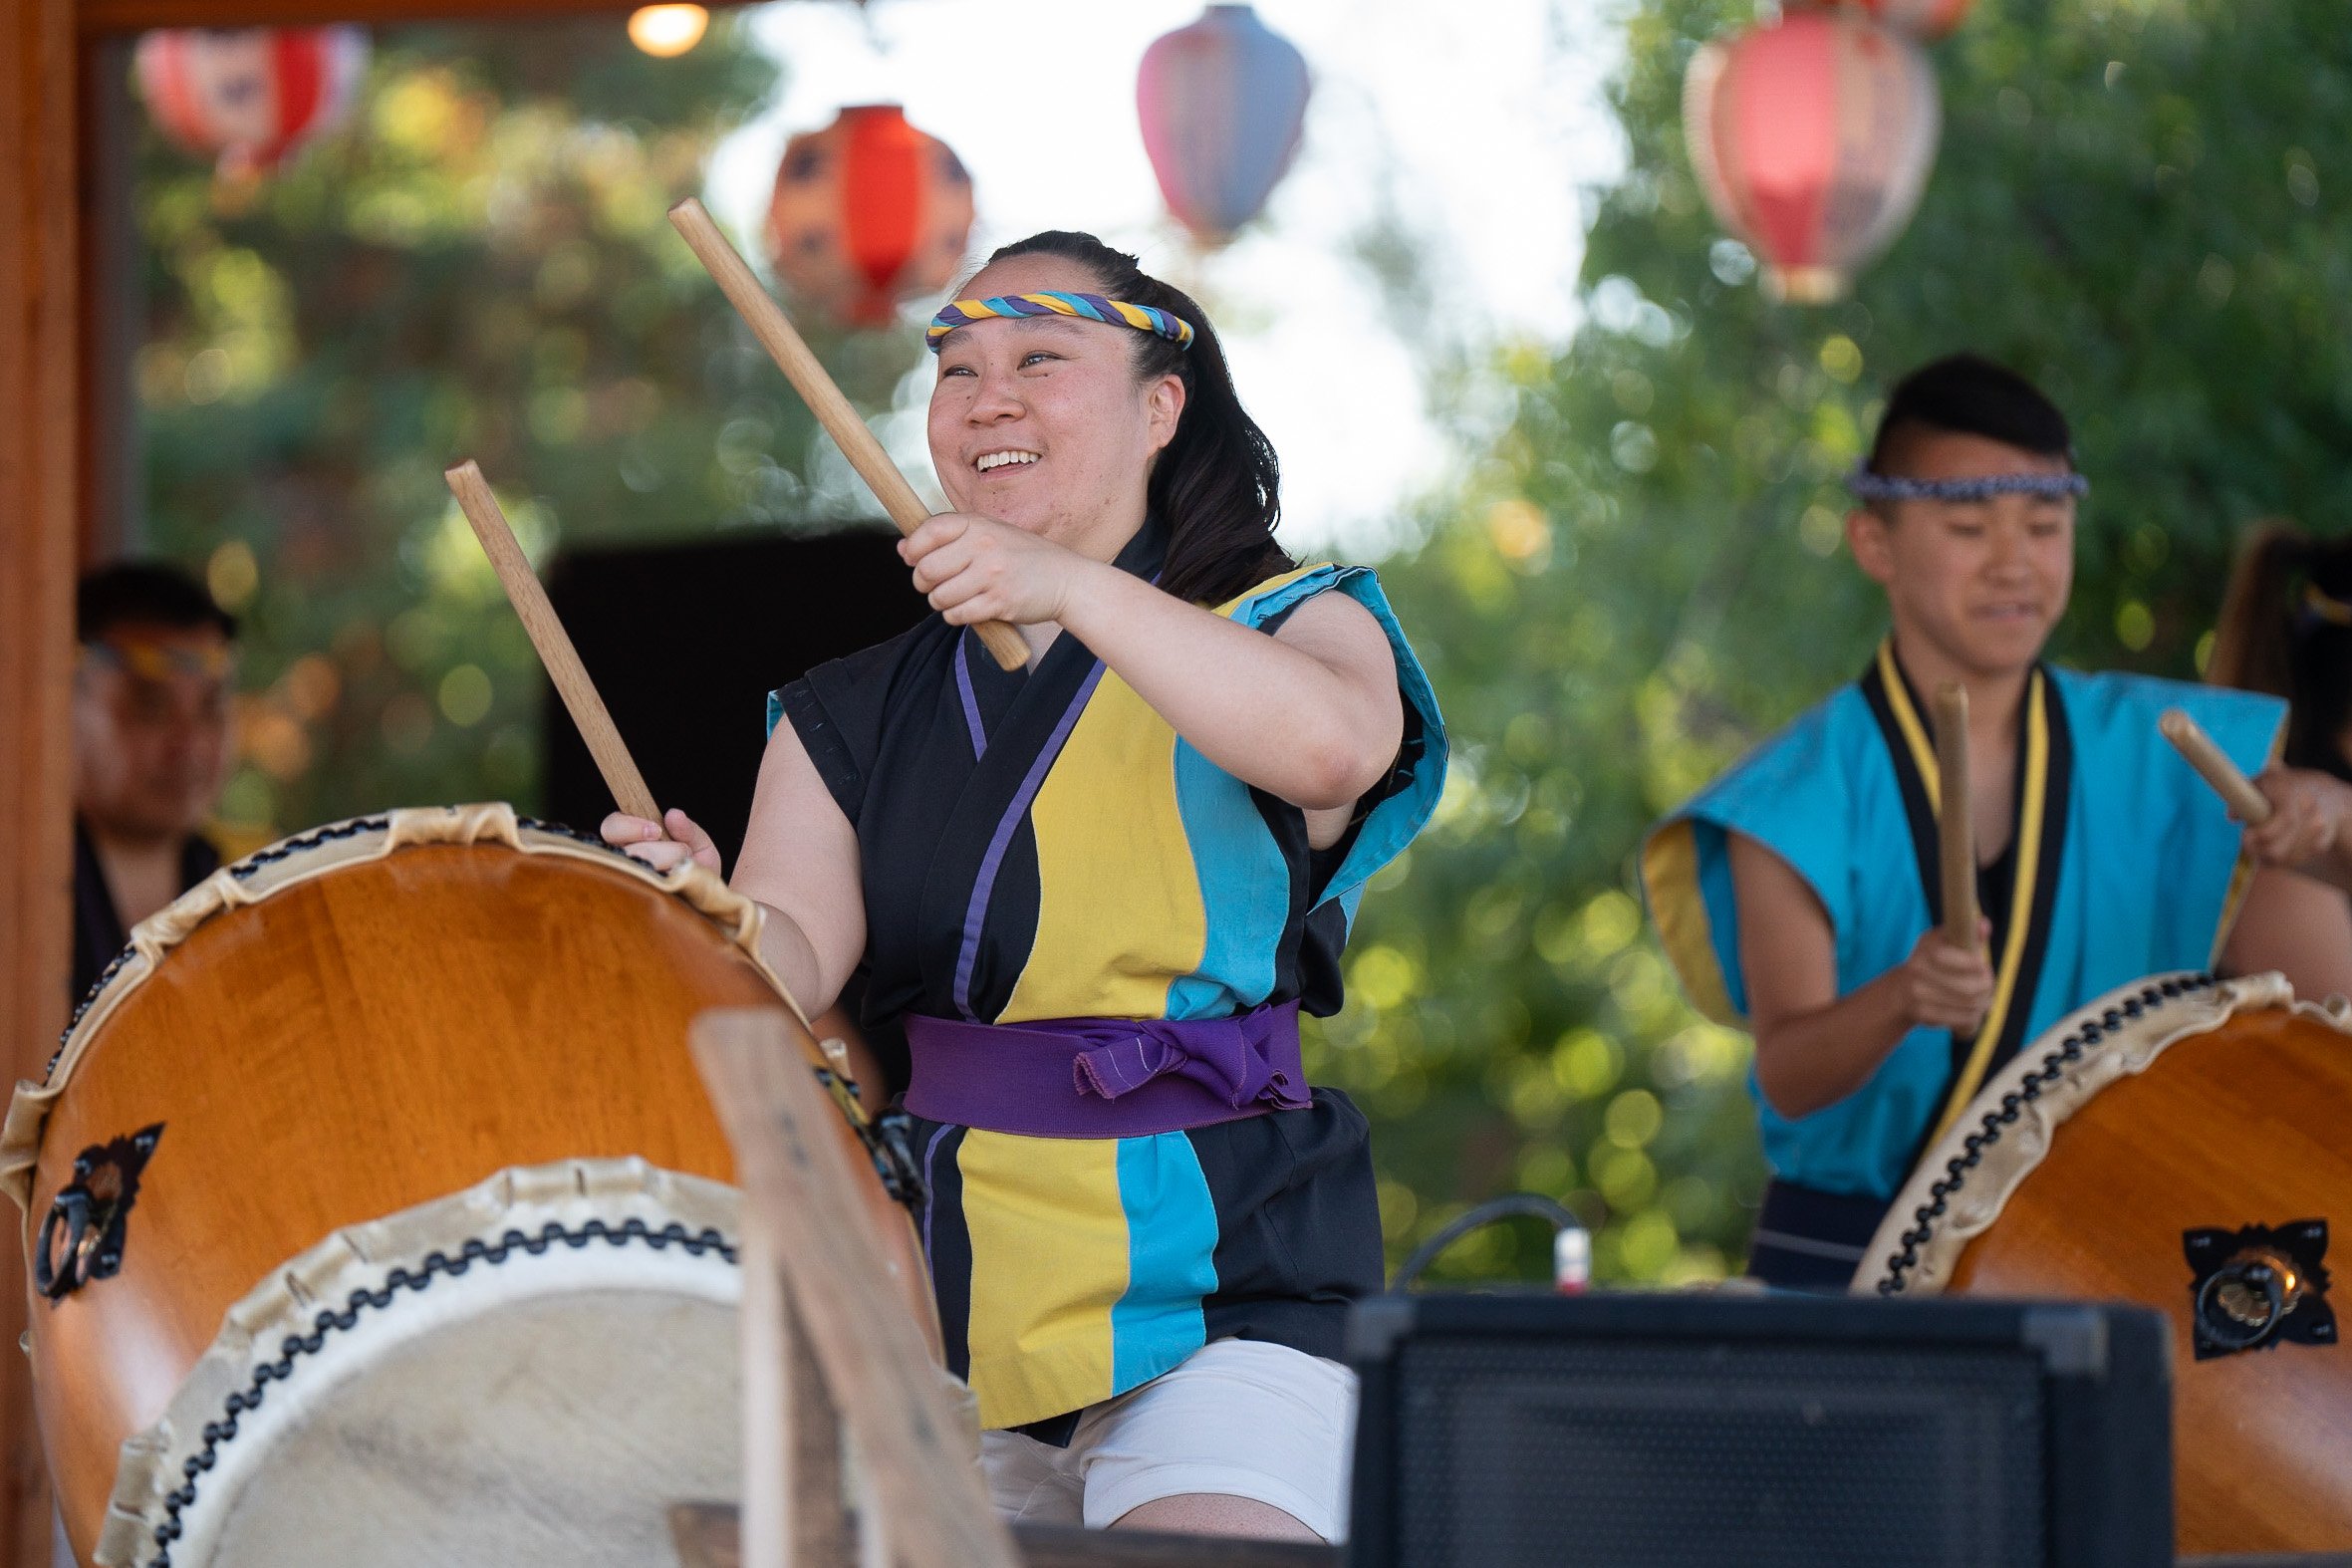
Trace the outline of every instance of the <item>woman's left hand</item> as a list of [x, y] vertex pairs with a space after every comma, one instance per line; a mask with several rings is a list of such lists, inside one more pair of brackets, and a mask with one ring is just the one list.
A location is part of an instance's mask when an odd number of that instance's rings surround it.
[[913, 569], [914, 585], [950, 624], [967, 625], [993, 620], [1027, 626], [1062, 620], [1083, 575], [1100, 564], [1017, 527], [974, 514], [949, 511], [930, 517], [897, 546], [902, 557]]
[[2306, 869], [2352, 840], [2345, 830], [2352, 821], [2352, 788], [2323, 771], [2272, 766], [2254, 780], [2255, 787], [2271, 802], [2272, 814], [2262, 824], [2246, 829], [2244, 846], [2258, 863], [2293, 870]]

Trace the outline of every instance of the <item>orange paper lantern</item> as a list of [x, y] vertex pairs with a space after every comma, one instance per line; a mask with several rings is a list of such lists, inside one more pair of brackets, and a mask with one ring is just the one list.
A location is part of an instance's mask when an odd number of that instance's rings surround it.
[[133, 65], [140, 93], [159, 129], [188, 151], [216, 156], [224, 174], [254, 173], [274, 167], [303, 142], [336, 128], [348, 116], [369, 57], [368, 37], [362, 28], [338, 27], [235, 30], [171, 29], [146, 33], [137, 44]]
[[900, 299], [944, 288], [964, 258], [974, 214], [972, 179], [946, 144], [911, 126], [898, 105], [847, 107], [830, 127], [792, 137], [781, 161], [766, 223], [766, 242], [777, 272], [797, 296], [844, 324], [874, 327], [890, 322]]
[[1935, 78], [1919, 48], [1899, 34], [1854, 13], [1801, 12], [1701, 48], [1684, 83], [1687, 142], [1702, 189], [1718, 220], [1761, 257], [1768, 285], [1781, 298], [1814, 304], [1842, 294], [1855, 272], [1889, 245], [1914, 212], [1935, 155], [1941, 110]]

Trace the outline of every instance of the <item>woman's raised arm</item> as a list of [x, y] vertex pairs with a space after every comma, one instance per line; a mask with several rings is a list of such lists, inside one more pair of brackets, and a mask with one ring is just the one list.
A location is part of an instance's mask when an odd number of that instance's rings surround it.
[[1300, 605], [1271, 637], [1178, 600], [1108, 563], [1090, 559], [1015, 527], [969, 514], [947, 513], [929, 519], [899, 547], [932, 605], [956, 625], [998, 618], [1025, 626], [1053, 622], [1080, 639], [1208, 760], [1239, 779], [1311, 812], [1349, 807], [1385, 775], [1403, 738], [1403, 708], [1394, 653], [1373, 615], [1341, 594], [1325, 593]]

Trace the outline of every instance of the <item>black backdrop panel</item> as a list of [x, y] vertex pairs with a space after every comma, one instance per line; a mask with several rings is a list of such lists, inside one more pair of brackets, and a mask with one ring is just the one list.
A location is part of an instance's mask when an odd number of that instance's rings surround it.
[[[895, 636], [927, 613], [895, 550], [896, 534], [859, 530], [809, 537], [769, 535], [564, 554], [548, 572], [548, 593], [656, 799], [684, 810], [712, 834], [731, 872], [741, 844], [763, 747], [765, 694], [818, 664]], [[591, 832], [613, 806], [592, 758], [553, 690], [544, 696], [545, 767], [542, 810], [547, 817]]]

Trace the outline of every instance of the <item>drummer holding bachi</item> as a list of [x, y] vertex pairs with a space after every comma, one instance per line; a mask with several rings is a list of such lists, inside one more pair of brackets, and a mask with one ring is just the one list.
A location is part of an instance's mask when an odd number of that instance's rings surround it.
[[[2273, 755], [2286, 713], [2275, 698], [2117, 673], [2085, 675], [2040, 661], [2071, 593], [2076, 502], [2085, 491], [2063, 414], [2018, 375], [1962, 355], [1924, 367], [1894, 390], [1867, 460], [1856, 468], [1846, 537], [1859, 566], [1887, 592], [1893, 630], [1858, 679], [1800, 717], [1657, 827], [1644, 848], [1643, 876], [1664, 943], [1694, 1000], [1714, 1019], [1752, 1028], [1764, 1148], [1773, 1172], [1751, 1248], [1750, 1272], [1771, 1284], [1844, 1289], [1887, 1206], [1922, 1154], [2005, 1060], [2068, 1012], [2126, 982], [2167, 970], [2267, 968], [2264, 954], [2231, 937], [2251, 860], [2301, 865], [2323, 850], [2324, 827], [2299, 803], [2261, 835], [2247, 835], [2159, 734], [2162, 710], [2185, 708], [2248, 774]], [[1937, 771], [1926, 695], [1954, 681], [1965, 687], [1981, 941], [1962, 945], [1941, 932]], [[2302, 802], [2304, 779], [2274, 772], [2262, 780], [2275, 799]]]
[[[927, 423], [932, 457], [953, 510], [924, 522], [900, 548], [936, 614], [903, 637], [812, 671], [771, 698], [772, 732], [734, 885], [769, 911], [763, 949], [802, 1004], [820, 1011], [863, 969], [866, 1031], [887, 1057], [902, 1032], [913, 1063], [906, 1095], [926, 1194], [920, 1219], [951, 1366], [976, 1393], [991, 1493], [1008, 1517], [1237, 1534], [1339, 1537], [1354, 1391], [1339, 1357], [1347, 1301], [1382, 1285], [1382, 1241], [1364, 1118], [1343, 1096], [1304, 1083], [1297, 1015], [1339, 1006], [1339, 957], [1362, 886], [1429, 820], [1443, 780], [1444, 737], [1429, 684], [1369, 571], [1295, 566], [1272, 541], [1279, 485], [1273, 450], [1237, 400], [1216, 336], [1194, 302], [1089, 236], [1051, 232], [1000, 250], [930, 327], [938, 367]], [[702, 832], [673, 811], [662, 826], [617, 815], [604, 834], [654, 864], [717, 858]], [[1016, 625], [1032, 652], [1027, 668], [1007, 673], [966, 629], [990, 619]]]

